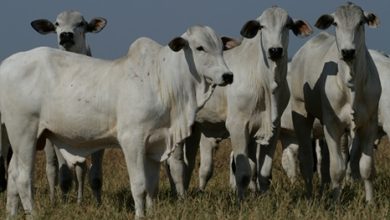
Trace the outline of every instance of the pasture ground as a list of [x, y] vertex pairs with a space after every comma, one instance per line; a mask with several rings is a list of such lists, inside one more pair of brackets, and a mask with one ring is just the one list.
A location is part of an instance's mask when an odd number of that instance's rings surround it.
[[[270, 191], [264, 195], [248, 195], [245, 202], [240, 206], [236, 205], [235, 195], [229, 188], [229, 176], [228, 169], [230, 146], [230, 141], [223, 141], [217, 150], [214, 174], [207, 187], [206, 192], [201, 193], [197, 192], [196, 188], [198, 181], [198, 173], [196, 168], [193, 176], [188, 197], [184, 200], [177, 200], [171, 193], [168, 180], [162, 166], [160, 178], [160, 190], [157, 202], [147, 219], [292, 219], [390, 219], [390, 144], [386, 139], [380, 145], [375, 154], [377, 176], [374, 182], [376, 203], [368, 206], [364, 201], [364, 187], [362, 183], [346, 184], [343, 190], [340, 202], [335, 204], [328, 192], [321, 196], [317, 194], [314, 199], [309, 201], [305, 199], [304, 194], [303, 182], [299, 181], [292, 185], [282, 170], [280, 161], [281, 149], [279, 144], [274, 160], [273, 177]], [[57, 186], [56, 202], [52, 205], [49, 199], [49, 194], [45, 171], [45, 158], [43, 152], [38, 152], [37, 157], [35, 181], [35, 204], [38, 215], [36, 219], [134, 219], [133, 199], [130, 192], [128, 175], [122, 152], [118, 149], [108, 149], [104, 157], [104, 177], [102, 199], [102, 204], [97, 206], [87, 182], [84, 198], [82, 205], [77, 204], [76, 191], [74, 186], [66, 202], [62, 201], [60, 191]], [[5, 219], [6, 193], [0, 193], [0, 219]], [[318, 179], [315, 177], [315, 192], [318, 192]], [[17, 219], [23, 219], [22, 213]]]

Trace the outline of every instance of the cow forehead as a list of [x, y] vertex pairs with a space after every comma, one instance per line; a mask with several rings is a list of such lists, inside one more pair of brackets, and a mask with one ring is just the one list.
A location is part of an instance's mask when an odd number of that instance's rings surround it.
[[80, 12], [76, 11], [63, 11], [65, 12], [61, 12], [57, 17], [56, 21], [61, 25], [61, 24], [66, 25], [70, 25], [79, 23], [85, 20], [81, 14]]
[[222, 42], [218, 35], [216, 34], [214, 30], [207, 26], [194, 26], [190, 28], [189, 28], [186, 33], [189, 41], [191, 45], [191, 43], [196, 44], [195, 46], [201, 46], [205, 47], [209, 49], [221, 50], [222, 46]]
[[273, 26], [277, 26], [286, 24], [288, 22], [289, 18], [287, 11], [279, 7], [271, 7], [273, 8], [266, 9], [258, 19], [261, 25]]
[[353, 4], [347, 4], [349, 5], [344, 5], [339, 7], [334, 14], [335, 19], [336, 21], [345, 23], [345, 25], [353, 27], [355, 25], [364, 19], [364, 13], [362, 9], [358, 6]]

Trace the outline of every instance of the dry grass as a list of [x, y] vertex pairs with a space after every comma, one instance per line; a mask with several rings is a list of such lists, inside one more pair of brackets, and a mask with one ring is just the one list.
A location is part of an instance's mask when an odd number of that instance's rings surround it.
[[[336, 219], [390, 219], [390, 155], [389, 142], [383, 141], [376, 153], [376, 160], [377, 176], [374, 183], [376, 190], [376, 205], [365, 205], [362, 182], [345, 186], [340, 203], [335, 205], [328, 195], [321, 197], [317, 195], [312, 201], [307, 201], [304, 197], [304, 191], [302, 181], [292, 185], [284, 174], [280, 164], [280, 147], [278, 147], [274, 162], [272, 189], [265, 195], [249, 195], [244, 203], [240, 206], [236, 205], [235, 195], [230, 191], [228, 183], [228, 166], [230, 147], [229, 141], [224, 141], [220, 146], [216, 156], [216, 165], [214, 175], [207, 187], [207, 192], [199, 193], [195, 190], [198, 179], [196, 170], [192, 180], [188, 199], [177, 201], [170, 193], [169, 184], [164, 172], [161, 172], [160, 193], [155, 207], [149, 214], [149, 219]], [[104, 162], [103, 202], [101, 206], [96, 206], [89, 186], [85, 187], [85, 193], [83, 205], [76, 205], [76, 190], [72, 191], [67, 202], [62, 202], [58, 188], [55, 205], [50, 203], [48, 187], [44, 170], [44, 157], [42, 152], [38, 152], [38, 160], [36, 167], [35, 187], [36, 191], [35, 204], [39, 219], [130, 219], [134, 217], [134, 211], [126, 168], [121, 150], [111, 149], [106, 151]], [[1, 193], [0, 198], [0, 220], [5, 218], [6, 193]], [[316, 178], [314, 186], [318, 186]]]

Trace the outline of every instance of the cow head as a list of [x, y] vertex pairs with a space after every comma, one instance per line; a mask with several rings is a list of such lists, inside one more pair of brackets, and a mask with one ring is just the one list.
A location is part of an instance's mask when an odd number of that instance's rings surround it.
[[40, 19], [32, 21], [31, 25], [35, 30], [41, 34], [57, 33], [57, 38], [59, 46], [62, 49], [78, 53], [83, 53], [85, 54], [88, 49], [85, 38], [85, 33], [89, 32], [96, 33], [100, 32], [105, 26], [107, 22], [104, 18], [94, 18], [88, 23], [83, 17], [80, 12], [74, 11], [64, 11], [58, 15], [56, 20], [53, 25], [51, 21], [44, 19]]
[[273, 61], [278, 61], [283, 57], [287, 57], [287, 51], [289, 39], [289, 30], [292, 30], [295, 35], [303, 36], [307, 36], [311, 34], [312, 30], [310, 26], [304, 21], [300, 20], [294, 21], [288, 14], [284, 9], [275, 6], [264, 11], [260, 17], [255, 20], [250, 20], [243, 26], [241, 31], [241, 35], [246, 38], [251, 38], [255, 37], [260, 29], [261, 38], [261, 42], [260, 42], [263, 52], [267, 57]]
[[375, 14], [371, 13], [364, 12], [360, 7], [350, 3], [346, 5], [341, 6], [332, 14], [326, 14], [321, 16], [316, 22], [315, 26], [320, 29], [326, 29], [332, 25], [334, 25], [336, 30], [336, 43], [338, 48], [339, 54], [341, 59], [347, 62], [350, 62], [354, 60], [356, 54], [359, 53], [359, 50], [365, 47], [365, 32], [364, 25], [366, 24], [370, 27], [377, 27], [379, 24], [379, 18]]
[[169, 47], [176, 52], [183, 50], [187, 60], [190, 65], [190, 69], [191, 73], [203, 75], [207, 80], [214, 84], [222, 86], [233, 83], [233, 74], [228, 68], [223, 57], [223, 49], [229, 47], [223, 45], [223, 41], [221, 39], [210, 27], [204, 26], [192, 26], [180, 37], [175, 38], [169, 43]]

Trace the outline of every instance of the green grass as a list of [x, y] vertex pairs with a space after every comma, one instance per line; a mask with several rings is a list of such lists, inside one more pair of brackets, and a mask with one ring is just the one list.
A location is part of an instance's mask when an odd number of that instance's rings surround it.
[[[280, 163], [280, 146], [278, 146], [274, 162], [272, 185], [270, 191], [264, 195], [249, 194], [244, 203], [238, 206], [235, 195], [230, 189], [228, 184], [229, 180], [228, 166], [229, 160], [230, 145], [228, 141], [223, 141], [216, 154], [216, 164], [213, 177], [206, 188], [206, 192], [200, 193], [196, 190], [198, 180], [197, 175], [197, 169], [194, 173], [188, 197], [183, 200], [178, 200], [171, 195], [168, 181], [162, 168], [160, 183], [160, 192], [155, 206], [148, 214], [148, 219], [292, 219], [390, 219], [390, 155], [389, 142], [383, 141], [376, 153], [376, 167], [377, 175], [374, 182], [375, 190], [375, 205], [367, 205], [364, 201], [364, 188], [362, 182], [351, 184], [346, 184], [341, 195], [341, 201], [337, 203], [330, 199], [329, 192], [325, 192], [323, 196], [317, 194], [310, 202], [304, 198], [304, 189], [302, 181], [291, 184], [282, 170]], [[71, 192], [67, 201], [62, 202], [60, 190], [57, 188], [56, 201], [53, 205], [49, 200], [49, 196], [43, 153], [39, 152], [37, 158], [35, 182], [35, 205], [39, 219], [134, 219], [134, 210], [126, 167], [121, 151], [117, 149], [106, 150], [104, 161], [104, 176], [102, 204], [97, 207], [88, 184], [85, 188], [85, 195], [82, 205], [76, 204], [76, 189]], [[6, 193], [1, 193], [0, 198], [0, 220], [5, 218]], [[318, 180], [314, 179], [315, 191], [318, 191]], [[18, 218], [23, 219], [22, 213]]]

